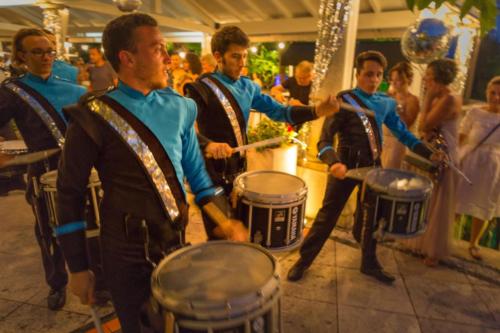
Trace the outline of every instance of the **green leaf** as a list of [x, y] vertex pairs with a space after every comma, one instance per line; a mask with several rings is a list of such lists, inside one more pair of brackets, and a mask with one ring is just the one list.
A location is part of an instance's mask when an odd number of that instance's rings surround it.
[[488, 31], [494, 28], [496, 24], [496, 19], [497, 11], [496, 6], [494, 0], [479, 0], [478, 8], [480, 11], [481, 34], [481, 35], [485, 35]]
[[477, 5], [477, 0], [466, 0], [463, 4], [460, 10], [460, 19], [463, 19], [469, 12], [474, 5]]
[[429, 6], [433, 0], [416, 0], [418, 1], [417, 4], [417, 8], [420, 10], [422, 10], [429, 7]]
[[415, 6], [415, 0], [406, 0], [406, 3], [409, 10], [413, 11]]

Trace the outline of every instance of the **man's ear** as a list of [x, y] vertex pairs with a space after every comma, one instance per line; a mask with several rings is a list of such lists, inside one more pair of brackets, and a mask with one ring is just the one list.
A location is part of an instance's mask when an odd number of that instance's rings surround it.
[[18, 59], [21, 60], [22, 63], [26, 63], [26, 53], [22, 51], [17, 51], [17, 55], [16, 53]]
[[129, 52], [125, 50], [121, 50], [118, 54], [118, 57], [120, 61], [121, 62], [119, 63], [125, 67], [132, 67], [135, 62], [135, 60], [132, 54]]
[[213, 55], [217, 62], [218, 63], [222, 62], [222, 58], [223, 58], [222, 54], [218, 51], [217, 51], [213, 53]]

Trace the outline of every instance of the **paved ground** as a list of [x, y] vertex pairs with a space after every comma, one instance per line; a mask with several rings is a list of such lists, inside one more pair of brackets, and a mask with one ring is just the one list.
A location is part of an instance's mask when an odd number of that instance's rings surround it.
[[[335, 231], [318, 258], [303, 280], [298, 283], [282, 281], [284, 310], [282, 314], [286, 333], [375, 332], [500, 332], [500, 253], [493, 251], [484, 251], [486, 264], [479, 265], [469, 260], [460, 259], [465, 255], [465, 244], [459, 244], [454, 257], [438, 268], [430, 269], [424, 266], [421, 260], [391, 247], [380, 247], [381, 263], [398, 278], [393, 286], [384, 286], [359, 273], [359, 252], [347, 232]], [[90, 321], [88, 309], [80, 305], [71, 295], [63, 311], [53, 312], [47, 309], [45, 298], [48, 290], [44, 283], [38, 247], [35, 243], [31, 210], [24, 201], [22, 192], [0, 198], [0, 265], [0, 333], [26, 332], [35, 333], [42, 332], [61, 333], [70, 332]], [[203, 229], [197, 210], [192, 210], [189, 237], [194, 243], [203, 240]], [[297, 254], [293, 253], [279, 257], [283, 273], [291, 266]], [[99, 309], [102, 315], [112, 312], [112, 307]]]

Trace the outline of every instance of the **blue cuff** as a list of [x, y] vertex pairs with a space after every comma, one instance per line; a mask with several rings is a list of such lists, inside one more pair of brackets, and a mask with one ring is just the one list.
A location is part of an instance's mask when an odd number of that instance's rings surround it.
[[290, 106], [288, 106], [285, 111], [285, 116], [287, 124], [288, 123], [293, 124], [293, 121], [291, 117], [291, 113], [292, 107]]
[[54, 227], [54, 233], [56, 237], [59, 236], [64, 235], [78, 231], [87, 229], [86, 228], [86, 222], [84, 221], [77, 221], [59, 226]]
[[208, 196], [218, 195], [219, 194], [218, 189], [219, 191], [219, 188], [209, 187], [211, 188], [207, 188], [200, 191], [196, 194], [196, 200], [194, 200], [198, 203], [204, 198]]
[[331, 146], [327, 146], [323, 148], [319, 151], [318, 156], [319, 157], [325, 152], [328, 150], [333, 150], [333, 147]]

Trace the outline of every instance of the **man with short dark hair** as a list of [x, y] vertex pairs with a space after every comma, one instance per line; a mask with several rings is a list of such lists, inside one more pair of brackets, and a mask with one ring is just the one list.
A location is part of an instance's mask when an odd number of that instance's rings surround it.
[[[62, 147], [66, 128], [66, 118], [62, 111], [63, 106], [75, 103], [85, 92], [84, 88], [57, 77], [53, 72], [53, 64], [56, 53], [54, 46], [43, 31], [36, 29], [20, 29], [13, 38], [13, 60], [18, 64], [22, 64], [27, 69], [27, 73], [19, 77], [6, 80], [2, 83], [0, 90], [0, 128], [10, 120], [14, 119], [30, 152], [39, 151]], [[55, 237], [53, 237], [47, 210], [47, 204], [43, 198], [38, 195], [36, 185], [41, 175], [47, 171], [57, 169], [58, 153], [46, 161], [32, 164], [28, 167], [28, 185], [26, 197], [32, 207], [36, 220], [35, 232], [41, 251], [46, 280], [51, 289], [47, 300], [49, 308], [53, 310], [60, 309], [65, 303], [66, 296], [65, 289], [68, 279], [66, 271], [64, 258]]]
[[307, 61], [301, 61], [296, 67], [294, 76], [285, 80], [284, 82], [279, 85], [275, 86], [271, 89], [271, 95], [280, 102], [284, 102], [283, 91], [288, 90], [290, 94], [290, 100], [287, 102], [291, 105], [308, 105], [312, 84], [312, 80], [313, 64]]
[[147, 306], [151, 293], [150, 279], [154, 263], [158, 263], [165, 255], [182, 246], [188, 217], [184, 178], [188, 181], [197, 203], [213, 220], [224, 237], [235, 240], [246, 240], [247, 234], [241, 222], [228, 220], [225, 213], [229, 205], [222, 192], [213, 185], [205, 169], [194, 127], [196, 116], [196, 104], [167, 88], [169, 58], [163, 37], [156, 21], [148, 15], [135, 13], [118, 17], [107, 24], [103, 33], [103, 44], [106, 57], [118, 74], [119, 82], [115, 89], [83, 97], [78, 106], [66, 109], [70, 119], [66, 141], [59, 168], [57, 207], [61, 226], [55, 229], [70, 269], [72, 290], [84, 304], [93, 303], [93, 279], [86, 254], [85, 227], [80, 200], [85, 191], [90, 171], [93, 166], [97, 169], [105, 195], [101, 204], [101, 234], [104, 271], [123, 333], [138, 333], [152, 324], [140, 320], [146, 317], [140, 309]]
[[88, 68], [90, 84], [90, 90], [95, 91], [108, 89], [110, 87], [116, 86], [118, 80], [115, 72], [109, 63], [105, 59], [101, 51], [100, 47], [94, 46], [89, 48], [89, 59], [93, 66]]
[[[361, 272], [387, 284], [391, 284], [394, 280], [393, 276], [383, 270], [376, 256], [376, 248], [377, 242], [372, 236], [372, 224], [367, 222], [363, 231], [364, 222], [360, 212], [361, 181], [346, 178], [346, 170], [361, 167], [380, 166], [382, 124], [386, 125], [400, 141], [416, 153], [426, 158], [431, 157], [432, 152], [409, 131], [396, 113], [396, 100], [376, 92], [382, 80], [387, 61], [381, 53], [376, 51], [367, 51], [358, 55], [356, 59], [356, 70], [357, 88], [339, 93], [338, 98], [344, 102], [356, 107], [363, 107], [374, 111], [376, 116], [372, 117], [360, 112], [356, 113], [342, 108], [335, 116], [326, 118], [318, 144], [319, 158], [329, 166], [329, 174], [323, 203], [309, 232], [306, 236], [300, 249], [300, 258], [288, 272], [288, 280], [295, 281], [301, 279], [305, 271], [311, 264], [320, 251], [335, 226], [344, 206], [355, 187], [358, 187], [358, 207], [353, 232], [362, 249]], [[333, 137], [338, 134], [338, 142], [337, 152], [333, 147]]]
[[[338, 104], [334, 97], [330, 97], [316, 106], [285, 106], [276, 102], [273, 98], [262, 93], [260, 87], [249, 78], [241, 76], [241, 72], [246, 63], [250, 38], [237, 26], [226, 26], [214, 34], [211, 41], [212, 52], [217, 62], [217, 71], [204, 74], [194, 83], [185, 86], [186, 94], [197, 102], [199, 112], [197, 120], [200, 143], [205, 154], [207, 169], [214, 183], [224, 187], [227, 194], [231, 193], [233, 181], [245, 168], [245, 161], [242, 154], [233, 154], [232, 148], [247, 144], [247, 124], [251, 108], [264, 113], [273, 120], [294, 124], [298, 124], [312, 120], [325, 115], [333, 114], [339, 110]], [[215, 226], [204, 216], [204, 222], [210, 239], [218, 238], [213, 231]]]

